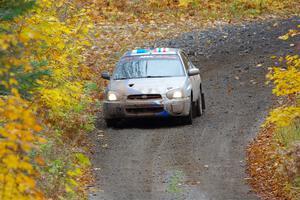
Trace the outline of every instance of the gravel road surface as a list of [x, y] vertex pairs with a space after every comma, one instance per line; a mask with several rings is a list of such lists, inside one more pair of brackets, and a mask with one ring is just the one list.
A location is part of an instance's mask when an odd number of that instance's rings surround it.
[[275, 61], [269, 58], [273, 55], [282, 55], [293, 52], [298, 47], [291, 45], [294, 40], [286, 41], [277, 40], [279, 36], [300, 24], [300, 18], [284, 19], [251, 23], [243, 25], [226, 25], [213, 29], [184, 34], [180, 37], [169, 40], [160, 41], [155, 45], [182, 48], [190, 55], [195, 65], [200, 68], [202, 74], [204, 91], [206, 95], [207, 110], [203, 116], [195, 119], [193, 125], [179, 125], [178, 120], [137, 120], [125, 123], [122, 128], [112, 129], [106, 129], [103, 120], [99, 118], [95, 139], [96, 148], [94, 156], [94, 167], [97, 179], [90, 196], [90, 200], [233, 200], [255, 200], [259, 199], [246, 184], [245, 163], [245, 148], [250, 140], [254, 138], [273, 98], [271, 94], [271, 88], [265, 85], [265, 75], [269, 66], [273, 65]]

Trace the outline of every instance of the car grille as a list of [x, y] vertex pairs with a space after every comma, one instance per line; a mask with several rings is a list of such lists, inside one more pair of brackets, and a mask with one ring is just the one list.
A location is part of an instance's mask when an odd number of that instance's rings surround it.
[[159, 94], [140, 94], [136, 95], [129, 95], [127, 98], [127, 99], [132, 100], [149, 100], [158, 99], [162, 99], [162, 96]]
[[131, 114], [154, 114], [159, 113], [164, 111], [164, 108], [162, 107], [150, 107], [148, 108], [126, 108], [126, 111]]

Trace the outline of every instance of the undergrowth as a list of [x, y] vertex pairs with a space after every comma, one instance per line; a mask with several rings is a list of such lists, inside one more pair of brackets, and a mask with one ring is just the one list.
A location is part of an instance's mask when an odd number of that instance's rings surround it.
[[[143, 1], [115, 0], [96, 1], [96, 6], [97, 4], [102, 16], [105, 16], [109, 19], [119, 19], [117, 15], [122, 15], [122, 13], [126, 13], [126, 18], [134, 18], [145, 19], [149, 18], [153, 20], [163, 20], [168, 17], [174, 17], [191, 16], [189, 17], [197, 16], [198, 19], [203, 20], [228, 20], [236, 18], [243, 18], [247, 17], [252, 18], [258, 17], [263, 14], [270, 14], [274, 15], [283, 14], [299, 14], [299, 1], [295, 0], [289, 0], [285, 1], [277, 0], [150, 0], [145, 2]], [[98, 17], [99, 13], [96, 12]]]
[[[254, 190], [258, 193], [265, 199], [280, 199], [295, 200], [300, 199], [300, 104], [299, 100], [300, 88], [300, 57], [297, 55], [289, 55], [279, 58], [279, 65], [271, 68], [267, 78], [274, 84], [273, 93], [277, 96], [285, 100], [280, 106], [271, 110], [262, 130], [258, 136], [248, 149], [248, 172], [250, 176], [249, 183], [253, 186]], [[279, 37], [282, 40], [287, 40], [291, 37], [298, 37], [300, 24], [297, 29], [290, 30], [287, 34]]]

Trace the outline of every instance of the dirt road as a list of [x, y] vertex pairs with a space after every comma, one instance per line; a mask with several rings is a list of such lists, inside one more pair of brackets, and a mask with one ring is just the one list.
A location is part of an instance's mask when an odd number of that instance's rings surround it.
[[204, 91], [206, 95], [207, 109], [203, 117], [195, 119], [193, 125], [187, 126], [177, 125], [173, 120], [140, 120], [126, 123], [122, 129], [106, 129], [103, 120], [99, 118], [98, 129], [104, 129], [104, 137], [100, 131], [95, 138], [96, 150], [94, 161], [94, 166], [97, 177], [97, 191], [91, 194], [91, 200], [209, 200], [254, 200], [259, 198], [251, 192], [245, 181], [245, 148], [248, 142], [255, 136], [272, 100], [271, 87], [264, 85], [266, 70], [275, 62], [270, 57], [274, 55], [282, 55], [292, 51], [297, 47], [290, 47], [291, 42], [277, 40], [279, 36], [300, 23], [299, 18], [284, 20], [278, 20], [235, 26], [225, 26], [205, 31], [185, 34], [181, 37], [166, 41], [157, 42], [157, 46], [165, 46], [183, 48], [189, 53], [195, 65], [200, 68], [204, 82]]

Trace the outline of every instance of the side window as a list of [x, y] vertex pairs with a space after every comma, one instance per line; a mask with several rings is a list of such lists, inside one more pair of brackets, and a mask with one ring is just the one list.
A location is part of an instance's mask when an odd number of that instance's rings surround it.
[[193, 64], [192, 63], [186, 54], [183, 52], [182, 54], [185, 56], [188, 61], [189, 68], [194, 68]]
[[191, 67], [190, 62], [186, 55], [183, 53], [181, 53], [182, 61], [183, 59], [184, 66], [186, 69], [187, 70]]

